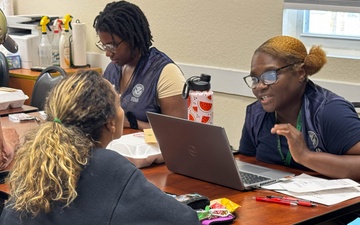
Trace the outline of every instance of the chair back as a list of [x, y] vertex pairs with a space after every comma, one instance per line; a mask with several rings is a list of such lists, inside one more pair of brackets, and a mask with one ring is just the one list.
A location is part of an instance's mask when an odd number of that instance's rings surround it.
[[[32, 94], [31, 99], [30, 105], [36, 107], [41, 111], [44, 110], [45, 102], [48, 95], [52, 88], [62, 79], [66, 76], [67, 76], [66, 72], [60, 67], [56, 66], [49, 66], [43, 70], [37, 79], [34, 86]], [[57, 72], [61, 74], [53, 76], [52, 73], [56, 73]]]
[[355, 108], [360, 108], [360, 102], [352, 102], [352, 104], [353, 104]]
[[7, 59], [5, 55], [1, 52], [0, 53], [0, 86], [2, 87], [6, 87], [8, 86], [9, 76], [9, 69]]

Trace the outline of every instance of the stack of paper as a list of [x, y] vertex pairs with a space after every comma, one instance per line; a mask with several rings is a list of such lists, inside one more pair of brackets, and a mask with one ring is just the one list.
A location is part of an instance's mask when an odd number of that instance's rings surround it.
[[331, 179], [331, 180], [320, 178], [314, 177], [306, 174], [302, 174], [291, 179], [286, 180], [273, 184], [261, 187], [263, 188], [276, 191], [284, 194], [311, 201], [326, 205], [331, 205], [353, 198], [360, 196], [360, 184], [350, 179]]

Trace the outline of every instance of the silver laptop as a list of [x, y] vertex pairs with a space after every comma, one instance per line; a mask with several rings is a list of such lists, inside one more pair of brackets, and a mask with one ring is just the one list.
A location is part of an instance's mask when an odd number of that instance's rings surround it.
[[[147, 112], [147, 116], [157, 140], [167, 168], [171, 171], [180, 174], [242, 191], [257, 188], [261, 186], [275, 182], [282, 178], [295, 175], [294, 174], [278, 170], [268, 168], [240, 161], [234, 158], [225, 130], [223, 127], [195, 122], [183, 119], [155, 113]], [[250, 178], [251, 181], [245, 181]]]

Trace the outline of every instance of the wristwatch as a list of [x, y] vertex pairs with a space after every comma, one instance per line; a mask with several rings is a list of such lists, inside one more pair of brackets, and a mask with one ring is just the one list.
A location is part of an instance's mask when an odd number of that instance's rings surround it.
[[128, 120], [130, 124], [130, 128], [134, 129], [138, 129], [138, 125], [136, 117], [133, 112], [127, 111], [125, 115], [126, 115], [127, 119]]

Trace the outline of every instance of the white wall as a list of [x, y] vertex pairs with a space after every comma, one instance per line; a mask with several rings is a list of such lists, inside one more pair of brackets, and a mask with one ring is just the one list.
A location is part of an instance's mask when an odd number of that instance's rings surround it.
[[[281, 35], [282, 27], [282, 8], [283, 1], [255, 0], [257, 1], [238, 0], [130, 0], [143, 10], [149, 21], [154, 38], [154, 46], [165, 52], [176, 62], [180, 64], [187, 76], [199, 75], [201, 71], [211, 71], [213, 79], [212, 84], [216, 91], [214, 103], [215, 115], [215, 124], [225, 127], [231, 144], [237, 148], [244, 118], [245, 106], [254, 100], [251, 96], [251, 91], [244, 86], [241, 76], [248, 72], [253, 51], [262, 43], [269, 38], [276, 35]], [[92, 27], [93, 20], [109, 1], [103, 0], [92, 1], [88, 0], [79, 0], [75, 1], [65, 0], [59, 2], [38, 0], [13, 0], [15, 14], [26, 14], [63, 15], [70, 13], [75, 19], [79, 19], [87, 25], [87, 46], [89, 59], [101, 54], [94, 44], [98, 39]], [[360, 83], [360, 64], [357, 60], [329, 58], [328, 63], [321, 72], [313, 77], [339, 92], [351, 98], [356, 98], [358, 87]], [[91, 61], [92, 66], [102, 66], [108, 62], [101, 56], [99, 60]]]

